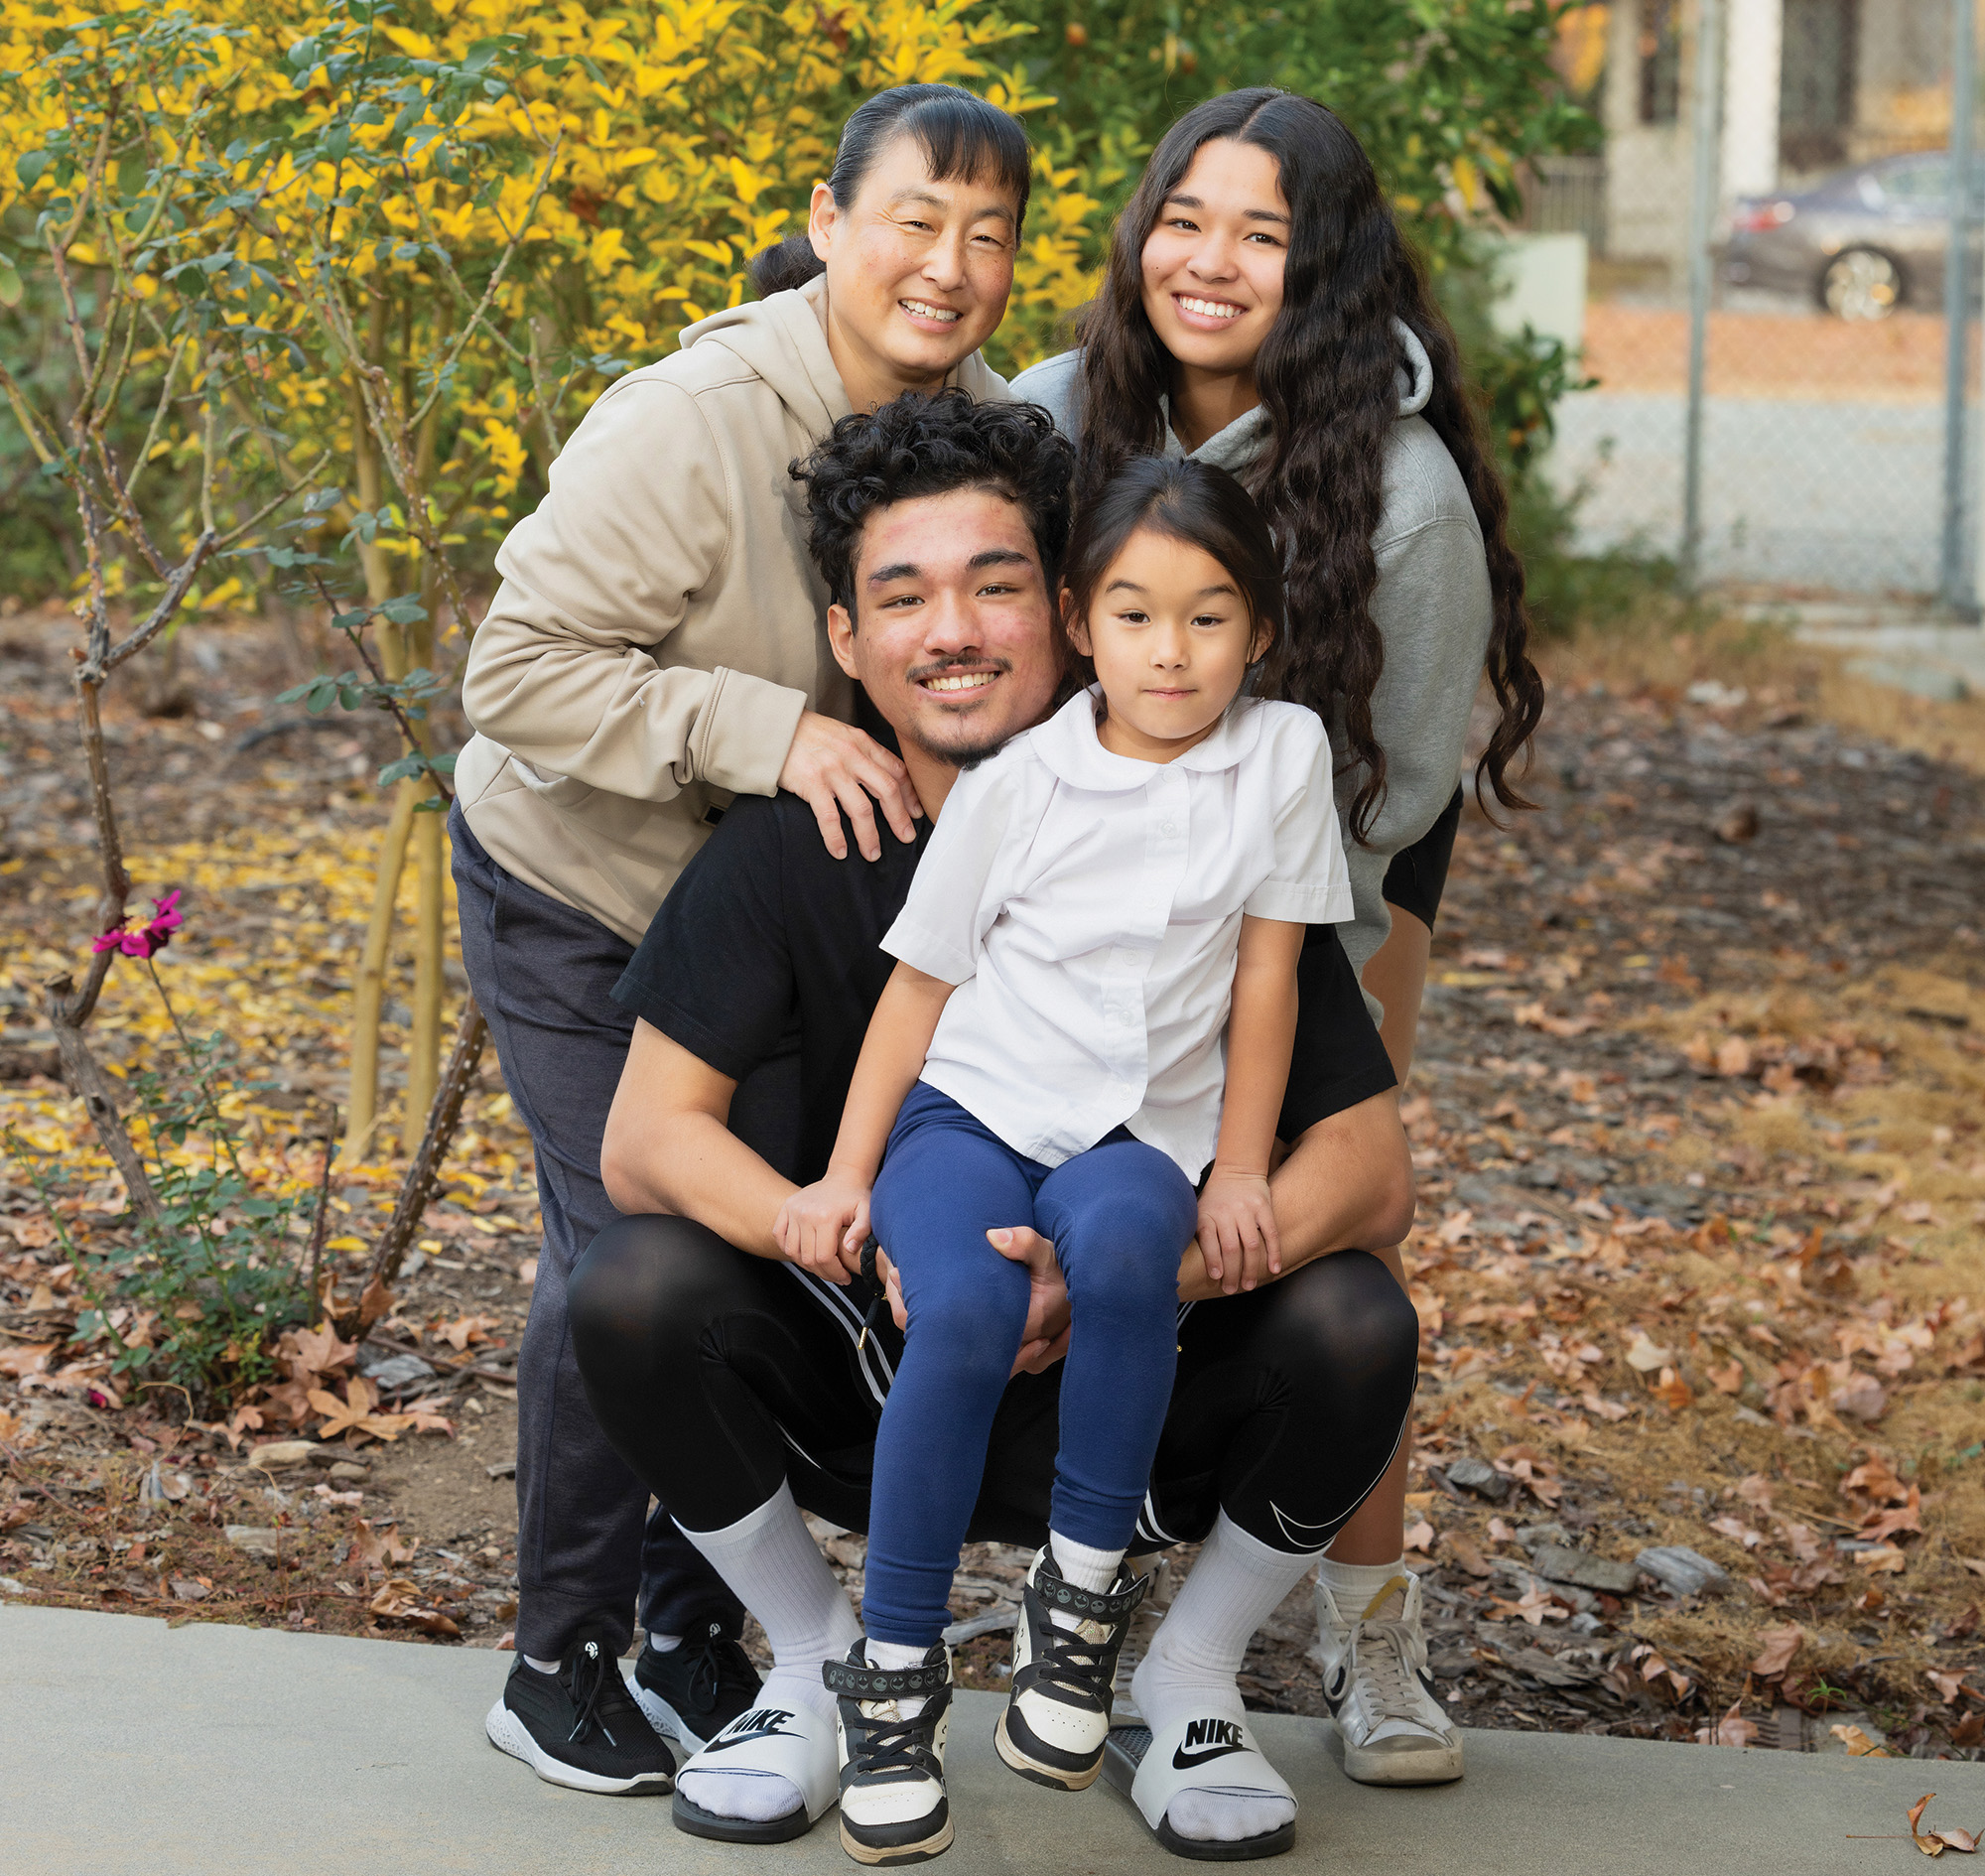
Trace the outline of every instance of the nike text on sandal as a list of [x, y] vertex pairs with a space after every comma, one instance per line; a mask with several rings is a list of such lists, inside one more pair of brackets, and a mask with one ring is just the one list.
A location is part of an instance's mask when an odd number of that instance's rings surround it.
[[1316, 1656], [1321, 1666], [1324, 1696], [1343, 1741], [1345, 1772], [1355, 1781], [1375, 1785], [1407, 1786], [1454, 1782], [1465, 1774], [1463, 1737], [1436, 1695], [1429, 1673], [1421, 1610], [1422, 1590], [1417, 1577], [1395, 1575], [1361, 1611], [1343, 1612], [1328, 1589], [1319, 1583], [1316, 1594], [1318, 1637]]
[[709, 1740], [757, 1703], [761, 1679], [738, 1641], [725, 1636], [720, 1625], [712, 1622], [701, 1640], [687, 1638], [666, 1653], [647, 1645], [635, 1663], [632, 1691], [655, 1731], [675, 1740], [686, 1752], [699, 1753]]
[[673, 1757], [629, 1692], [610, 1645], [596, 1638], [581, 1640], [556, 1674], [541, 1674], [519, 1655], [512, 1668], [501, 1696], [485, 1717], [485, 1731], [491, 1745], [531, 1766], [541, 1779], [582, 1792], [614, 1796], [666, 1795], [673, 1789]]
[[[1116, 1670], [1120, 1650], [1149, 1581], [1122, 1568], [1112, 1592], [1096, 1594], [1064, 1580], [1049, 1546], [1044, 1545], [1027, 1573], [1015, 1635], [1009, 1700], [995, 1727], [995, 1746], [1001, 1760], [1021, 1777], [1056, 1790], [1086, 1790], [1100, 1774], [1113, 1707]], [[1076, 1619], [1072, 1627], [1055, 1620], [1056, 1616]]]
[[[942, 1642], [932, 1647], [921, 1666], [887, 1671], [868, 1666], [864, 1642], [857, 1642], [845, 1663], [827, 1662], [823, 1669], [824, 1683], [837, 1697], [842, 1844], [852, 1859], [870, 1866], [893, 1866], [935, 1858], [951, 1846], [954, 1834], [944, 1780], [943, 1763], [952, 1690], [949, 1656]], [[904, 1716], [901, 1703], [918, 1698], [924, 1702], [917, 1712]]]
[[[761, 1705], [736, 1716], [681, 1767], [671, 1815], [677, 1828], [694, 1836], [728, 1842], [764, 1844], [788, 1841], [805, 1834], [838, 1799], [836, 1729], [828, 1720], [804, 1709]], [[682, 1781], [695, 1788], [698, 1774], [715, 1773], [782, 1779], [802, 1796], [796, 1809], [766, 1820], [723, 1815], [696, 1803]]]
[[1177, 1720], [1155, 1733], [1142, 1723], [1112, 1728], [1105, 1748], [1103, 1765], [1106, 1782], [1128, 1798], [1165, 1850], [1191, 1860], [1253, 1860], [1284, 1854], [1294, 1845], [1294, 1821], [1251, 1838], [1217, 1839], [1184, 1837], [1174, 1830], [1167, 1815], [1173, 1800], [1188, 1789], [1262, 1792], [1295, 1801], [1292, 1791], [1259, 1751], [1246, 1723], [1218, 1713]]

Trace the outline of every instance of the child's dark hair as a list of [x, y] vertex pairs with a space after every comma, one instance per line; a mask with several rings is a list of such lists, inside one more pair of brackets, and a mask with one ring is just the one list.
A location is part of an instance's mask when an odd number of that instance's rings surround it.
[[[1074, 624], [1084, 620], [1105, 575], [1133, 534], [1144, 528], [1200, 549], [1222, 565], [1237, 585], [1255, 627], [1269, 627], [1271, 649], [1283, 639], [1286, 620], [1281, 557], [1259, 509], [1238, 479], [1220, 468], [1194, 459], [1142, 456], [1120, 466], [1096, 494], [1079, 508], [1063, 562], [1063, 585], [1068, 597], [1061, 619], [1065, 638]], [[1069, 639], [1066, 647], [1069, 660], [1084, 682], [1093, 681], [1093, 668]]]

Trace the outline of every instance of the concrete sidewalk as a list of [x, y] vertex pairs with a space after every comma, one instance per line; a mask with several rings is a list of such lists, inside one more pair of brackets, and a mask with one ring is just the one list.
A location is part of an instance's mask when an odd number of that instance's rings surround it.
[[[781, 1848], [739, 1849], [696, 1841], [672, 1830], [667, 1800], [596, 1800], [549, 1787], [485, 1744], [481, 1722], [509, 1661], [487, 1653], [314, 1636], [0, 1605], [0, 1876], [300, 1876], [320, 1868], [411, 1876], [440, 1872], [557, 1871], [559, 1876], [688, 1876], [689, 1872], [850, 1871], [831, 1815], [806, 1838]], [[1470, 1774], [1462, 1785], [1432, 1791], [1373, 1791], [1345, 1780], [1314, 1721], [1263, 1717], [1260, 1737], [1301, 1798], [1297, 1850], [1274, 1865], [1281, 1872], [1410, 1871], [1412, 1876], [1497, 1876], [1588, 1868], [1613, 1876], [1845, 1876], [1917, 1867], [1909, 1840], [1849, 1841], [1849, 1833], [1906, 1832], [1904, 1809], [1926, 1790], [1940, 1794], [1930, 1821], [1972, 1826], [1985, 1820], [1985, 1766], [1877, 1761], [1490, 1732], [1469, 1735]], [[949, 1755], [960, 1840], [940, 1866], [947, 1876], [1178, 1870], [1115, 1793], [1056, 1796], [1014, 1779], [993, 1757], [994, 1695], [964, 1694]]]

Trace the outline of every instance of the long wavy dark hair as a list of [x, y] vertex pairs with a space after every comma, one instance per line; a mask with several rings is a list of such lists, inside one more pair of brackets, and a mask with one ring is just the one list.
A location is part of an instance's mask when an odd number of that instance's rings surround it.
[[1349, 816], [1352, 837], [1364, 842], [1385, 795], [1387, 759], [1373, 733], [1372, 697], [1384, 665], [1384, 643], [1369, 606], [1379, 577], [1372, 541], [1382, 519], [1386, 447], [1397, 414], [1401, 346], [1390, 322], [1397, 319], [1417, 335], [1432, 364], [1432, 395], [1421, 413], [1457, 463], [1482, 530], [1495, 608], [1486, 666], [1502, 715], [1476, 769], [1477, 800], [1487, 791], [1506, 807], [1531, 807], [1508, 773], [1532, 737], [1543, 713], [1543, 684], [1528, 657], [1523, 568], [1509, 539], [1509, 502], [1465, 383], [1456, 341], [1396, 224], [1362, 146], [1333, 111], [1306, 97], [1263, 87], [1229, 92], [1189, 111], [1164, 136], [1117, 225], [1101, 291], [1077, 323], [1084, 357], [1079, 415], [1082, 488], [1098, 491], [1129, 457], [1162, 452], [1166, 433], [1161, 398], [1173, 389], [1174, 364], [1143, 312], [1141, 253], [1152, 228], [1203, 144], [1222, 137], [1259, 148], [1275, 159], [1291, 219], [1281, 310], [1256, 361], [1255, 377], [1270, 426], [1266, 450], [1247, 480], [1285, 551], [1289, 625], [1263, 671], [1265, 693], [1307, 705], [1342, 729], [1340, 758], [1362, 771]]

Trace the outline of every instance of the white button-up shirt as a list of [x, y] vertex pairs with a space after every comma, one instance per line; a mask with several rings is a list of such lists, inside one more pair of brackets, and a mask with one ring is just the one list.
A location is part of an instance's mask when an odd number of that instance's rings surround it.
[[1086, 692], [953, 785], [902, 911], [881, 943], [892, 956], [957, 987], [940, 1018], [922, 1078], [957, 1101], [1017, 1152], [1053, 1167], [1120, 1127], [1170, 1155], [1195, 1182], [1215, 1151], [1225, 1083], [1225, 1042], [1243, 914], [1299, 923], [1345, 922], [1354, 912], [1334, 802], [1329, 739], [1317, 716], [1303, 707], [1240, 697], [1211, 736], [1168, 765], [1110, 752], [1097, 738], [1094, 692]]

